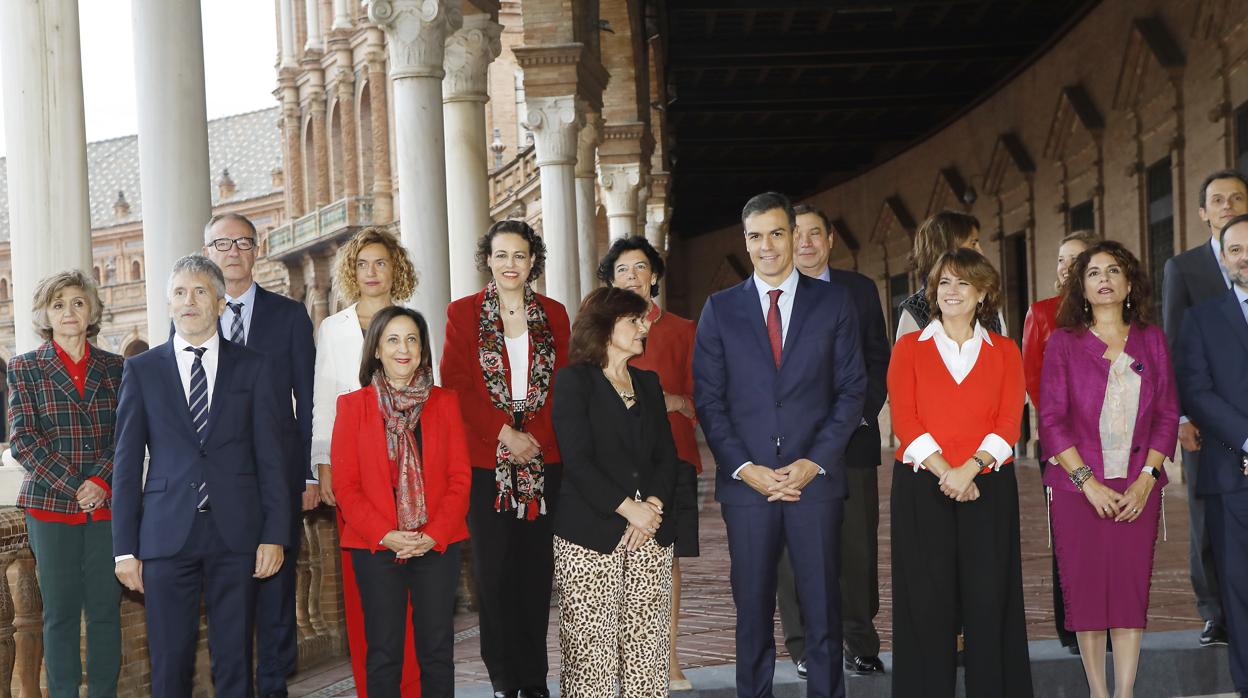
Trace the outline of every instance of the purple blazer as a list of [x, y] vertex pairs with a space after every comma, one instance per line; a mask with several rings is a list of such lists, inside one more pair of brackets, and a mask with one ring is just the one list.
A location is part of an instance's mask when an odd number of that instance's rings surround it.
[[[1047, 458], [1074, 446], [1099, 481], [1104, 474], [1099, 420], [1107, 389], [1110, 361], [1104, 358], [1107, 345], [1090, 331], [1071, 328], [1061, 328], [1053, 332], [1045, 351], [1038, 408], [1039, 423]], [[1176, 446], [1180, 410], [1164, 333], [1159, 326], [1134, 324], [1131, 328], [1124, 351], [1136, 361], [1131, 366], [1141, 377], [1140, 400], [1128, 466], [1128, 480], [1139, 476], [1151, 448], [1173, 459]], [[1057, 489], [1077, 491], [1061, 467], [1050, 467], [1045, 469], [1044, 484]], [[1161, 486], [1168, 482], [1162, 468]]]

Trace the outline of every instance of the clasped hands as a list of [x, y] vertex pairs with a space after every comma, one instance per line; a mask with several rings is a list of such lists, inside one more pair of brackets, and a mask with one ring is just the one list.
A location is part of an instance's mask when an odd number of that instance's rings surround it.
[[1111, 518], [1117, 522], [1131, 522], [1138, 519], [1153, 488], [1157, 481], [1148, 473], [1143, 473], [1121, 494], [1093, 477], [1084, 482], [1082, 491], [1090, 505], [1094, 508], [1098, 517], [1102, 519]]
[[935, 453], [922, 463], [930, 473], [938, 478], [941, 492], [957, 502], [967, 502], [979, 499], [980, 493], [973, 479], [979, 474], [980, 466], [974, 459], [969, 459], [960, 467], [953, 469], [940, 453]]
[[418, 531], [413, 532], [407, 531], [392, 530], [385, 535], [382, 540], [383, 545], [395, 553], [396, 559], [406, 559], [422, 556], [435, 547], [436, 541], [425, 533]]
[[786, 466], [775, 469], [751, 463], [744, 466], [739, 473], [741, 480], [772, 502], [778, 501], [793, 502], [799, 501], [802, 489], [812, 481], [819, 473], [820, 467], [811, 460], [803, 458], [795, 461]]
[[628, 551], [635, 551], [655, 535], [662, 522], [663, 504], [657, 497], [651, 496], [642, 501], [631, 498], [626, 499], [617, 507], [616, 511], [627, 520], [628, 524], [620, 541]]

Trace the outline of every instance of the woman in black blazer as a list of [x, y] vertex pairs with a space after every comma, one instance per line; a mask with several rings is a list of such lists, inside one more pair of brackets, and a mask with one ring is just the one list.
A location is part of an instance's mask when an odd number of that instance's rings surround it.
[[555, 375], [553, 423], [564, 466], [563, 486], [555, 521], [555, 579], [560, 591], [561, 695], [569, 698], [668, 694], [669, 618], [672, 590], [672, 542], [675, 536], [674, 520], [663, 514], [675, 497], [678, 459], [657, 374], [628, 366], [628, 359], [641, 353], [648, 328], [646, 301], [632, 291], [601, 287], [585, 298], [571, 331], [570, 364]]

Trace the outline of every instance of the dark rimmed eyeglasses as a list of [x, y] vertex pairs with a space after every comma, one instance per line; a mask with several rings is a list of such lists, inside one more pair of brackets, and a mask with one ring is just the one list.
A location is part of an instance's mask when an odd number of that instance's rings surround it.
[[232, 246], [236, 246], [241, 251], [247, 251], [252, 250], [255, 246], [255, 238], [249, 237], [242, 237], [237, 239], [221, 238], [210, 241], [208, 245], [221, 252], [228, 252]]

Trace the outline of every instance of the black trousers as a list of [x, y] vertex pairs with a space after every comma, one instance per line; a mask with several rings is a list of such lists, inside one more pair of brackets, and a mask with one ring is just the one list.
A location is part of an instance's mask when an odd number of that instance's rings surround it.
[[553, 574], [553, 517], [558, 503], [561, 464], [547, 464], [545, 473], [547, 513], [532, 521], [517, 518], [514, 512], [498, 512], [494, 510], [495, 478], [493, 469], [474, 468], [473, 473], [468, 520], [477, 589], [481, 654], [494, 689], [500, 691], [547, 685], [547, 642]]
[[290, 545], [285, 548], [283, 564], [276, 575], [256, 582], [255, 632], [257, 665], [255, 682], [257, 693], [262, 696], [287, 690], [287, 677], [294, 673], [298, 656], [296, 616], [296, 596], [297, 568], [303, 536], [302, 491], [292, 494]]
[[953, 698], [956, 688], [959, 615], [965, 639], [966, 694], [967, 698], [1029, 698], [1033, 696], [1022, 593], [1018, 492], [1013, 463], [975, 479], [981, 498], [960, 504], [941, 493], [937, 478], [927, 471], [914, 472], [909, 464], [895, 463], [891, 499], [892, 576], [894, 591], [894, 660], [891, 695], [912, 698]]
[[[879, 610], [878, 543], [879, 504], [877, 467], [846, 467], [848, 494], [844, 506], [844, 521], [841, 531], [841, 610], [844, 650], [854, 656], [879, 656], [880, 638], [873, 621]], [[794, 662], [801, 661], [805, 652], [805, 636], [792, 568], [786, 549], [781, 558], [778, 570], [778, 602], [785, 645]]]
[[[1077, 646], [1077, 639], [1074, 632], [1067, 630], [1065, 626], [1065, 613], [1063, 593], [1056, 558], [1056, 553], [1054, 547], [1051, 556], [1053, 587], [1053, 602], [1056, 631], [1060, 642], [1063, 647]], [[1047, 500], [1048, 496], [1047, 489], [1043, 484], [1045, 471], [1049, 464], [1046, 459], [1040, 459], [1039, 464], [1043, 494]], [[1037, 449], [1042, 453], [1042, 449]]]
[[1198, 613], [1204, 621], [1210, 621], [1225, 628], [1226, 620], [1223, 607], [1219, 574], [1215, 564], [1213, 545], [1207, 523], [1206, 498], [1197, 496], [1196, 491], [1200, 452], [1182, 449], [1182, 466], [1188, 497], [1189, 523], [1189, 564], [1190, 576], [1196, 599]]
[[368, 695], [372, 698], [400, 698], [407, 622], [403, 610], [411, 603], [411, 621], [420, 671], [421, 695], [426, 698], [453, 697], [455, 683], [453, 657], [454, 634], [453, 617], [459, 573], [460, 543], [453, 543], [442, 553], [431, 551], [420, 557], [408, 559], [400, 564], [392, 551], [351, 550], [351, 559], [360, 593], [368, 651], [366, 661]]

